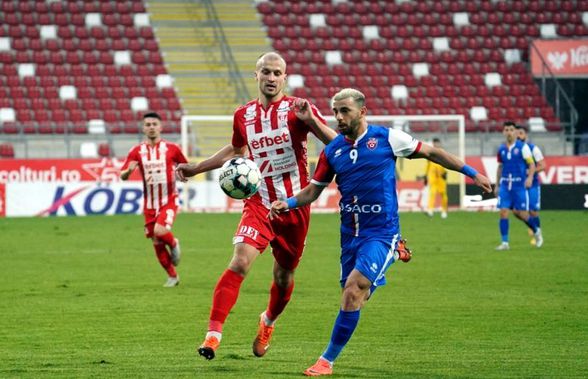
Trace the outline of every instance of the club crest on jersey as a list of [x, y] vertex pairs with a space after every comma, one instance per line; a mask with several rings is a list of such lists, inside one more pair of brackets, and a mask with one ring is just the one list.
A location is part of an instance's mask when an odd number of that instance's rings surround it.
[[245, 117], [245, 121], [250, 121], [255, 119], [256, 117], [256, 110], [254, 106], [249, 106], [251, 107], [248, 107], [244, 116]]
[[369, 150], [373, 150], [377, 147], [378, 143], [378, 141], [377, 139], [372, 137], [367, 141], [366, 145]]
[[516, 147], [513, 151], [513, 152], [516, 156], [519, 152], [519, 149], [517, 148]]

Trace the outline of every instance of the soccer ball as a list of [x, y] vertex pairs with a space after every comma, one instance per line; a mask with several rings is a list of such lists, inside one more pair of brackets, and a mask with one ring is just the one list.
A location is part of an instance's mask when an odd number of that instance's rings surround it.
[[220, 170], [219, 179], [219, 183], [222, 190], [230, 197], [236, 199], [242, 199], [249, 198], [257, 192], [261, 183], [261, 173], [258, 167], [253, 161], [246, 158], [238, 157], [230, 160], [225, 163]]

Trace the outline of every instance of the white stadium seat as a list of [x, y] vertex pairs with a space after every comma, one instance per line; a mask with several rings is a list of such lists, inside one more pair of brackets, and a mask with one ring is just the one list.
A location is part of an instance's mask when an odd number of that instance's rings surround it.
[[327, 51], [325, 55], [325, 60], [328, 66], [334, 65], [343, 64], [342, 55], [340, 51]]
[[57, 26], [55, 25], [42, 25], [40, 29], [40, 33], [41, 39], [45, 40], [46, 39], [53, 39], [57, 38]]
[[18, 64], [18, 75], [21, 79], [28, 76], [35, 76], [35, 64], [29, 63]]
[[470, 24], [469, 19], [468, 13], [466, 12], [458, 12], [453, 14], [453, 22], [456, 27], [460, 27], [465, 26]]
[[60, 87], [59, 92], [60, 99], [63, 100], [76, 99], [77, 97], [77, 90], [75, 86], [67, 85]]
[[447, 37], [435, 37], [437, 38], [433, 38], [433, 49], [437, 52], [445, 51], [450, 49], [449, 45], [449, 41]]
[[9, 122], [15, 122], [16, 120], [16, 113], [14, 109], [12, 108], [0, 108], [0, 123]]
[[470, 118], [474, 121], [483, 121], [488, 119], [488, 113], [486, 108], [482, 106], [475, 106], [470, 109]]
[[114, 54], [114, 61], [115, 65], [126, 65], [131, 64], [131, 55], [129, 51], [115, 51]]
[[131, 109], [135, 112], [148, 110], [148, 103], [147, 98], [143, 97], [135, 97], [131, 99]]
[[542, 38], [550, 39], [559, 37], [556, 31], [556, 26], [553, 24], [542, 24], [540, 27], [540, 33]]
[[141, 27], [150, 26], [150, 21], [149, 14], [147, 13], [138, 13], [133, 16], [134, 26], [137, 27]]
[[545, 122], [543, 118], [539, 117], [532, 117], [528, 119], [529, 128], [531, 132], [546, 132]]
[[11, 49], [11, 38], [9, 37], [0, 37], [0, 51], [10, 51]]
[[374, 25], [363, 26], [363, 38], [366, 40], [378, 39], [380, 38], [378, 26]]
[[102, 26], [102, 14], [100, 13], [87, 13], [85, 16], [85, 26], [89, 28], [96, 26]]
[[322, 27], [326, 27], [326, 19], [324, 14], [311, 14], [309, 17], [309, 22], [311, 27], [314, 28]]
[[304, 78], [302, 75], [294, 74], [288, 76], [288, 87], [291, 89], [299, 88], [303, 88], [304, 86]]
[[501, 79], [501, 75], [498, 73], [487, 73], [485, 76], [485, 84], [488, 88], [498, 86], [502, 85]]
[[414, 63], [412, 67], [412, 72], [414, 77], [418, 78], [429, 75], [429, 65], [426, 63]]
[[156, 85], [158, 89], [166, 88], [174, 86], [173, 85], [173, 79], [170, 75], [166, 74], [158, 74], [156, 78]]

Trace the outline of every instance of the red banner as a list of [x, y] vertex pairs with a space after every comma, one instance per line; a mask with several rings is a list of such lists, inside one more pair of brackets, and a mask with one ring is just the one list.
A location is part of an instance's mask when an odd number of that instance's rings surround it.
[[531, 69], [534, 76], [549, 76], [548, 70], [543, 70], [543, 63], [539, 53], [555, 77], [588, 77], [588, 39], [576, 39], [574, 40], [537, 40], [533, 42], [536, 49], [532, 47], [530, 49]]
[[[120, 169], [124, 162], [115, 158], [105, 158], [101, 159], [73, 159], [31, 160], [20, 159], [2, 160], [0, 163], [0, 183], [46, 182], [60, 182], [75, 183], [84, 181], [113, 182], [119, 181]], [[131, 175], [130, 180], [142, 180], [137, 169]]]
[[6, 215], [6, 206], [5, 208], [6, 202], [6, 189], [4, 184], [2, 183], [0, 183], [0, 217], [5, 217]]

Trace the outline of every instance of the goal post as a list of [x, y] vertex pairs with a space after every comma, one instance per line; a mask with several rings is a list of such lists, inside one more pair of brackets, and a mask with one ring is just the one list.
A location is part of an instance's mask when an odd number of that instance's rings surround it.
[[[418, 139], [426, 143], [437, 137], [443, 141], [444, 149], [454, 154], [465, 162], [465, 115], [367, 115], [367, 123], [385, 126], [406, 131]], [[225, 115], [184, 115], [181, 120], [181, 142], [182, 150], [186, 156], [195, 157], [208, 157], [230, 141], [232, 132], [232, 125], [233, 117]], [[321, 142], [315, 139], [311, 142], [309, 137], [309, 157], [317, 157], [323, 146]], [[465, 179], [464, 175], [458, 175], [459, 195], [460, 208], [464, 209], [465, 189]], [[332, 128], [336, 126], [336, 119], [332, 116], [324, 117]]]

